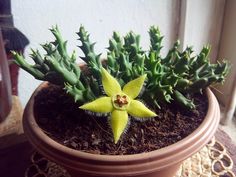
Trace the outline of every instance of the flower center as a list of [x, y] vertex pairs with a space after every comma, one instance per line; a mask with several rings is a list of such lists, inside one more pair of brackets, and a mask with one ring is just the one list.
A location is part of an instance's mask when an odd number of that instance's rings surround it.
[[114, 95], [112, 99], [113, 105], [116, 109], [123, 110], [127, 109], [128, 106], [130, 102], [130, 98], [126, 95], [122, 93]]

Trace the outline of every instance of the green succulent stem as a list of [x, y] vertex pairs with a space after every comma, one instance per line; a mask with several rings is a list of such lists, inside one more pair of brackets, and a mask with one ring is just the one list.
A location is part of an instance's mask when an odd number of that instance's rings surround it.
[[[162, 105], [174, 102], [188, 109], [195, 109], [194, 99], [191, 97], [192, 93], [200, 92], [210, 85], [223, 82], [229, 70], [229, 64], [225, 61], [215, 63], [211, 65], [209, 57], [211, 49], [209, 45], [203, 47], [199, 54], [195, 55], [192, 47], [188, 47], [182, 51], [179, 49], [180, 41], [176, 41], [164, 57], [161, 54], [162, 44], [164, 36], [161, 33], [158, 27], [151, 26], [149, 30], [150, 43], [150, 47], [148, 51], [144, 51], [140, 44], [141, 36], [131, 32], [123, 37], [114, 31], [107, 48], [107, 60], [104, 66], [111, 75], [117, 79], [121, 87], [126, 83], [142, 75], [147, 75], [147, 77], [144, 88], [140, 97], [148, 104], [155, 109], [161, 109]], [[64, 85], [66, 91], [73, 96], [75, 100], [81, 103], [85, 103], [95, 99], [103, 95], [103, 90], [101, 87], [101, 76], [102, 64], [100, 60], [100, 55], [94, 51], [95, 43], [90, 41], [90, 36], [83, 26], [80, 26], [78, 34], [81, 45], [79, 47], [83, 53], [82, 60], [87, 64], [88, 72], [83, 73], [76, 62], [76, 58], [75, 52], [69, 54], [66, 47], [67, 42], [63, 40], [62, 36], [57, 26], [50, 29], [55, 39], [54, 41], [41, 45], [47, 54], [42, 54], [37, 50], [32, 50], [30, 56], [35, 63], [30, 65], [20, 53], [12, 52], [15, 61], [20, 67], [28, 72], [37, 79], [48, 81], [54, 84]]]

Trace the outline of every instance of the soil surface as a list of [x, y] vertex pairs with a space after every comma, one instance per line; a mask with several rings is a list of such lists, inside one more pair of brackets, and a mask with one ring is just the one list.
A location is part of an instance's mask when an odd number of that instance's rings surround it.
[[195, 130], [202, 123], [207, 111], [208, 103], [205, 95], [198, 94], [194, 95], [195, 98], [196, 110], [189, 111], [174, 104], [163, 106], [161, 110], [157, 110], [155, 111], [158, 116], [154, 118], [145, 119], [145, 121], [135, 119], [131, 117], [129, 125], [118, 143], [114, 144], [108, 118], [89, 114], [78, 108], [80, 106], [75, 103], [72, 97], [66, 94], [62, 88], [53, 85], [49, 85], [48, 89], [44, 89], [36, 96], [35, 101], [34, 110], [37, 122], [39, 125], [47, 135], [56, 141], [68, 147], [82, 151], [95, 154], [108, 154], [113, 155], [130, 154], [134, 154], [147, 152], [162, 148], [172, 144], [184, 138]]

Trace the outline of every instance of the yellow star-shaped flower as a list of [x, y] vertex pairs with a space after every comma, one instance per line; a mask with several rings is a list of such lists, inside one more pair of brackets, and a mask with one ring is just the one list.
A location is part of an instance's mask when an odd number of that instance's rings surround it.
[[104, 113], [111, 113], [111, 126], [115, 143], [117, 143], [126, 127], [128, 122], [128, 114], [134, 117], [143, 118], [151, 117], [155, 117], [157, 115], [150, 110], [141, 102], [135, 99], [139, 94], [145, 81], [146, 75], [141, 76], [136, 79], [129, 82], [124, 86], [122, 90], [117, 80], [113, 77], [104, 69], [102, 69], [102, 84], [105, 92], [107, 96], [104, 96], [84, 105], [80, 106], [81, 109], [88, 110], [93, 112]]

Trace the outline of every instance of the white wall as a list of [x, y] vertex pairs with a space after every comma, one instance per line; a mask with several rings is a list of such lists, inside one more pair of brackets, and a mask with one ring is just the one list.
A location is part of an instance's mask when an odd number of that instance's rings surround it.
[[216, 61], [218, 56], [219, 43], [221, 32], [224, 13], [225, 0], [182, 0], [181, 11], [181, 18], [179, 38], [183, 43], [183, 49], [187, 46], [193, 46], [196, 53], [200, 52], [204, 45], [211, 45], [211, 61]]
[[[68, 49], [71, 51], [76, 48], [77, 42], [77, 37], [75, 33], [82, 23], [90, 33], [93, 40], [97, 42], [96, 51], [105, 53], [105, 49], [108, 45], [108, 40], [112, 34], [113, 30], [118, 31], [122, 34], [124, 34], [131, 30], [142, 35], [142, 44], [146, 50], [149, 45], [148, 33], [147, 32], [150, 25], [158, 25], [165, 36], [164, 45], [164, 53], [176, 38], [178, 31], [177, 27], [179, 18], [179, 0], [167, 0], [163, 1], [151, 0], [88, 0], [46, 0], [42, 1], [36, 0], [26, 0], [22, 1], [16, 0], [12, 0], [12, 11], [14, 18], [15, 26], [23, 32], [30, 39], [30, 44], [26, 49], [25, 54], [28, 59], [29, 49], [32, 48], [38, 48], [40, 43], [41, 44], [52, 39], [52, 36], [48, 30], [51, 26], [56, 24], [60, 27], [62, 34], [67, 41], [68, 39]], [[19, 80], [19, 96], [24, 106], [39, 82], [27, 73], [21, 70]], [[81, 55], [81, 53], [78, 49], [77, 55]]]
[[236, 37], [235, 33], [236, 29], [236, 25], [235, 21], [236, 15], [236, 1], [226, 1], [226, 4], [224, 22], [221, 39], [219, 53], [219, 57], [225, 59], [229, 60], [231, 67], [230, 71], [227, 77], [226, 81], [223, 86], [218, 86], [218, 90], [220, 91], [217, 95], [221, 102], [222, 103], [226, 106], [225, 113], [224, 118], [223, 116], [222, 123], [228, 124], [226, 123], [231, 123], [236, 107], [236, 72], [235, 68], [236, 64]]
[[236, 62], [236, 37], [235, 33], [236, 29], [236, 25], [235, 21], [236, 15], [236, 1], [227, 1], [226, 6], [225, 18], [223, 28], [221, 39], [221, 43], [219, 51], [219, 56], [221, 59], [225, 59], [229, 60], [231, 67], [230, 72], [228, 76], [226, 81], [223, 86], [219, 85], [218, 89], [225, 94], [219, 94], [219, 98], [221, 99], [222, 103], [226, 104], [228, 100], [232, 97], [231, 92], [231, 90], [233, 86], [233, 81], [235, 80], [236, 76], [236, 72], [235, 68]]

